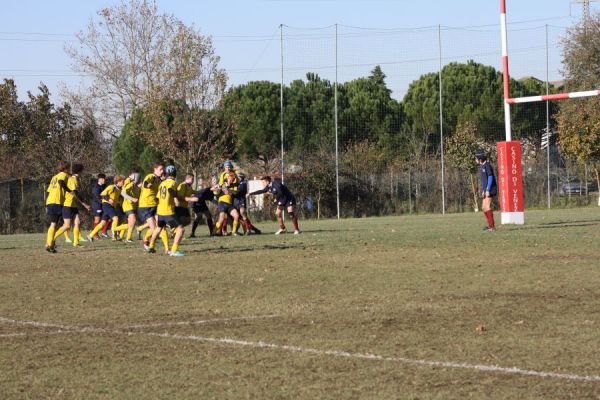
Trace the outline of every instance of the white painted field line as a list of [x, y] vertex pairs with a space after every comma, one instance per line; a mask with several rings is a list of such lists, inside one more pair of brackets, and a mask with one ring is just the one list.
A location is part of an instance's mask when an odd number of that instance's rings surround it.
[[600, 376], [592, 375], [580, 375], [565, 373], [543, 372], [544, 371], [527, 370], [516, 367], [504, 367], [492, 365], [474, 364], [445, 361], [437, 361], [413, 359], [401, 357], [391, 357], [372, 354], [360, 353], [352, 353], [334, 350], [324, 350], [288, 345], [273, 344], [260, 341], [250, 341], [227, 338], [216, 338], [193, 336], [176, 335], [165, 333], [139, 333], [143, 335], [153, 336], [171, 339], [197, 341], [255, 348], [281, 350], [291, 352], [336, 357], [382, 361], [424, 366], [474, 370], [482, 372], [487, 372], [540, 377], [579, 381], [600, 382]]
[[218, 318], [202, 320], [191, 321], [169, 322], [163, 323], [143, 324], [122, 326], [118, 329], [132, 329], [155, 328], [183, 326], [199, 325], [223, 322], [241, 321], [248, 320], [266, 319], [279, 317], [277, 315], [256, 315], [252, 316], [247, 316], [224, 318]]
[[401, 357], [394, 357], [363, 353], [353, 353], [335, 350], [324, 350], [297, 346], [268, 343], [261, 341], [251, 341], [229, 338], [217, 338], [188, 335], [179, 335], [166, 333], [136, 332], [101, 328], [79, 327], [71, 325], [62, 325], [31, 321], [18, 321], [0, 317], [0, 321], [21, 325], [26, 325], [42, 327], [66, 327], [65, 331], [55, 331], [54, 334], [65, 333], [100, 333], [131, 336], [147, 336], [178, 340], [194, 341], [253, 348], [278, 350], [290, 352], [343, 358], [360, 359], [376, 361], [393, 362], [412, 365], [472, 370], [483, 372], [497, 373], [576, 381], [600, 382], [600, 375], [580, 375], [568, 373], [561, 373], [530, 370], [514, 367], [504, 367], [495, 365], [475, 364], [447, 361], [424, 360]]
[[[0, 334], [0, 338], [24, 338], [35, 337], [55, 335], [64, 334], [80, 334], [85, 332], [82, 330], [79, 331], [75, 330], [56, 330], [58, 331], [42, 332], [34, 332], [36, 333], [28, 332], [20, 332], [5, 334]], [[90, 332], [89, 330], [86, 330], [85, 333]]]
[[[112, 329], [120, 329], [125, 330], [132, 329], [155, 328], [181, 326], [188, 326], [214, 323], [261, 319], [272, 318], [276, 318], [278, 315], [254, 315], [252, 316], [246, 316], [223, 318], [219, 318], [191, 321], [185, 321], [161, 323], [132, 325], [121, 326]], [[87, 327], [74, 325], [68, 325], [42, 322], [26, 320], [18, 320], [0, 317], [0, 322], [17, 325], [26, 326], [31, 326], [39, 328], [55, 328], [63, 330], [69, 330], [80, 331], [84, 329], [90, 331], [103, 331], [108, 332], [109, 328], [95, 327], [91, 326]]]

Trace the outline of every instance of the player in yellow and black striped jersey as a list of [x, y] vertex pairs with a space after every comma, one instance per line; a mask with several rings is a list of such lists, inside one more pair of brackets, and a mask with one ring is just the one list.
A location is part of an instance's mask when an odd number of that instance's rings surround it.
[[74, 164], [72, 167], [72, 174], [67, 181], [67, 186], [70, 191], [65, 193], [65, 198], [62, 209], [63, 226], [57, 230], [54, 236], [55, 241], [61, 235], [68, 232], [73, 225], [73, 246], [76, 247], [79, 245], [80, 235], [80, 223], [79, 210], [77, 206], [76, 201], [80, 203], [89, 211], [91, 207], [81, 200], [80, 191], [79, 175], [83, 170], [84, 168], [82, 164]]
[[167, 227], [175, 229], [174, 242], [170, 252], [166, 246], [166, 253], [171, 256], [178, 257], [185, 255], [179, 251], [179, 245], [184, 233], [184, 227], [178, 219], [175, 211], [177, 206], [181, 206], [177, 195], [176, 168], [172, 165], [168, 165], [165, 169], [167, 177], [159, 186], [158, 193], [157, 222], [157, 226], [152, 235], [147, 251], [150, 253], [155, 253], [155, 242], [159, 235], [164, 232]]
[[[137, 228], [140, 233], [146, 228], [148, 229], [143, 239], [144, 248], [148, 250], [151, 237], [157, 226], [156, 221], [156, 215], [158, 203], [158, 189], [161, 182], [165, 167], [163, 162], [160, 161], [153, 164], [153, 173], [147, 174], [142, 181], [140, 194], [138, 204], [138, 218], [144, 225]], [[160, 235], [166, 250], [168, 250], [168, 237], [166, 231], [162, 231]]]
[[176, 214], [179, 221], [184, 227], [190, 224], [191, 220], [191, 214], [189, 204], [189, 202], [196, 202], [200, 199], [196, 197], [192, 186], [194, 182], [194, 174], [188, 173], [185, 177], [184, 182], [179, 183], [177, 187], [177, 196], [179, 200], [179, 205], [175, 209]]
[[138, 170], [131, 170], [128, 177], [125, 180], [121, 191], [122, 203], [122, 209], [127, 219], [128, 228], [127, 229], [127, 233], [124, 242], [127, 243], [133, 243], [131, 239], [132, 235], [137, 219], [138, 199], [140, 195], [140, 190], [138, 186], [140, 177]]

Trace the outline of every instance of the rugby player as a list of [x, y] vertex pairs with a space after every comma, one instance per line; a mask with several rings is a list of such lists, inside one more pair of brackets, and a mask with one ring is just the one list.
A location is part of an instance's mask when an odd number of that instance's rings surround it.
[[481, 184], [483, 201], [482, 202], [482, 209], [487, 221], [487, 225], [484, 229], [484, 231], [492, 232], [496, 230], [495, 225], [492, 207], [494, 197], [497, 196], [497, 182], [492, 167], [488, 161], [484, 151], [482, 149], [478, 149], [475, 154], [476, 161], [479, 166]]
[[269, 176], [265, 176], [260, 179], [263, 186], [263, 189], [250, 193], [249, 196], [266, 193], [270, 193], [274, 196], [277, 207], [276, 214], [279, 225], [279, 230], [274, 234], [279, 235], [286, 232], [286, 228], [283, 219], [283, 211], [286, 210], [294, 226], [294, 234], [300, 234], [297, 217], [295, 213], [296, 200], [294, 196], [286, 186], [280, 180], [274, 180]]

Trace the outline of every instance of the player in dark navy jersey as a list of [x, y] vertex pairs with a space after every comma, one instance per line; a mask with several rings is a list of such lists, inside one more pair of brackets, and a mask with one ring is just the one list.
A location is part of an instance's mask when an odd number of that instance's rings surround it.
[[248, 182], [246, 181], [246, 177], [244, 173], [238, 172], [237, 174], [239, 181], [236, 192], [233, 194], [234, 200], [234, 207], [239, 211], [241, 219], [242, 226], [245, 234], [260, 234], [262, 233], [258, 228], [254, 227], [249, 218], [247, 214], [247, 210], [246, 197], [248, 194]]
[[263, 189], [248, 194], [250, 195], [254, 195], [266, 193], [270, 193], [274, 196], [277, 206], [276, 214], [280, 229], [274, 234], [278, 235], [286, 232], [286, 228], [283, 221], [283, 211], [286, 210], [291, 219], [295, 229], [294, 234], [300, 234], [297, 217], [295, 214], [294, 209], [296, 205], [296, 200], [294, 196], [282, 182], [278, 180], [272, 180], [270, 176], [261, 177], [261, 181], [263, 185]]
[[[102, 200], [100, 195], [106, 187], [106, 174], [100, 173], [97, 177], [97, 181], [92, 187], [92, 199], [91, 203], [93, 216], [93, 229], [101, 222], [102, 218]], [[103, 237], [109, 237], [104, 230], [102, 233]], [[108, 229], [109, 225], [108, 223], [105, 227]], [[94, 238], [98, 240], [98, 237]]]
[[209, 235], [213, 235], [214, 224], [212, 216], [209, 209], [208, 210], [207, 201], [215, 201], [215, 196], [211, 189], [212, 188], [204, 188], [196, 191], [194, 197], [198, 198], [198, 201], [192, 202], [191, 207], [195, 214], [195, 218], [193, 222], [191, 231], [190, 238], [194, 238], [196, 229], [202, 220], [202, 216], [205, 217], [207, 226], [209, 231]]
[[496, 231], [492, 207], [493, 198], [498, 194], [496, 179], [492, 168], [483, 150], [480, 149], [476, 151], [475, 157], [479, 167], [483, 201], [482, 202], [482, 210], [487, 220], [488, 226], [483, 230], [490, 231]]

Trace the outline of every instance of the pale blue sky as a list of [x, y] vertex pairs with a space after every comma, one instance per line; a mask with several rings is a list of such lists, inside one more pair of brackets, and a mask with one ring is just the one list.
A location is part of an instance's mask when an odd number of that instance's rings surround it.
[[[314, 28], [340, 24], [338, 42], [339, 80], [344, 81], [366, 73], [376, 64], [381, 64], [396, 98], [403, 95], [409, 83], [423, 73], [435, 71], [438, 65], [438, 24], [450, 27], [472, 27], [467, 29], [442, 29], [443, 63], [471, 59], [499, 67], [498, 0], [445, 1], [435, 0], [225, 0], [216, 1], [162, 0], [157, 3], [162, 11], [173, 13], [187, 23], [197, 25], [203, 33], [213, 35], [217, 52], [222, 58], [222, 66], [229, 71], [231, 85], [254, 79], [279, 80], [279, 24], [290, 26], [283, 31], [289, 38], [283, 43], [286, 66], [285, 81], [303, 77], [310, 69], [329, 79], [334, 79], [334, 27], [312, 30], [295, 28]], [[84, 28], [98, 9], [118, 3], [112, 0], [89, 0], [15, 1], [1, 0], [3, 20], [0, 30], [0, 77], [14, 77], [22, 96], [29, 90], [34, 90], [40, 81], [46, 82], [53, 94], [57, 94], [59, 82], [74, 85], [81, 79], [70, 72], [70, 61], [63, 51], [65, 41], [74, 39], [72, 34]], [[545, 71], [544, 24], [550, 24], [550, 79], [560, 79], [560, 53], [557, 40], [565, 28], [578, 19], [581, 9], [567, 0], [508, 0], [509, 22], [520, 22], [511, 25], [510, 43], [512, 76], [534, 75], [544, 79]], [[404, 30], [404, 28], [435, 27], [430, 29]], [[356, 29], [349, 26], [375, 29]]]

